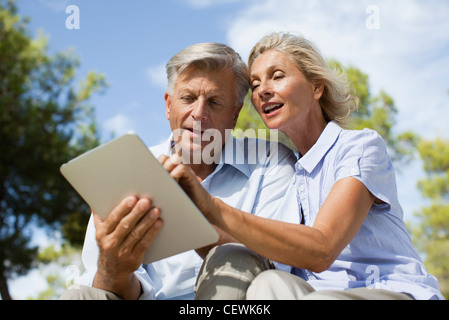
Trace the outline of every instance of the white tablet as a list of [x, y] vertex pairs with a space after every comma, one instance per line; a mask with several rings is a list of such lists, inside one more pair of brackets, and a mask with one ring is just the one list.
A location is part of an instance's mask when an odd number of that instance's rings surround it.
[[149, 197], [154, 205], [161, 209], [161, 217], [164, 223], [162, 228], [152, 244], [147, 250], [143, 262], [147, 264], [180, 253], [212, 244], [218, 241], [218, 234], [178, 184], [162, 166], [137, 135], [130, 133], [113, 140], [86, 153], [61, 166], [61, 173], [93, 210], [103, 219], [127, 196]]

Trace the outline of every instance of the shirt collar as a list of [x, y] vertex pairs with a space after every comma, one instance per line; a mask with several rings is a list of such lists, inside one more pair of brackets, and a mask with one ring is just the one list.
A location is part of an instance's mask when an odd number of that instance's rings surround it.
[[[251, 171], [249, 167], [248, 160], [245, 154], [244, 144], [238, 143], [236, 138], [230, 134], [229, 134], [222, 151], [221, 157], [217, 167], [221, 167], [225, 164], [229, 165], [239, 170], [249, 178], [251, 174]], [[171, 134], [169, 138], [166, 142], [166, 146], [164, 147], [166, 156], [171, 154], [174, 142], [173, 141], [173, 134]]]
[[227, 139], [224, 146], [220, 163], [227, 164], [232, 166], [237, 169], [243, 173], [249, 178], [251, 174], [251, 171], [249, 167], [247, 154], [245, 152], [244, 143], [238, 143], [236, 138], [230, 134]]
[[324, 130], [321, 134], [319, 138], [312, 148], [303, 156], [297, 162], [309, 173], [311, 173], [335, 143], [342, 129], [338, 124], [332, 121], [328, 123]]

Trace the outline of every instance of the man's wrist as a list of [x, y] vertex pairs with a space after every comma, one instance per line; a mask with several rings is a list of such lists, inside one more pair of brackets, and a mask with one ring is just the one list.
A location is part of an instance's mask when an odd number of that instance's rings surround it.
[[114, 276], [102, 273], [97, 271], [93, 283], [93, 287], [103, 290], [111, 292], [115, 294], [121, 298], [125, 300], [137, 300], [143, 292], [140, 282], [134, 273], [118, 276], [116, 275]]

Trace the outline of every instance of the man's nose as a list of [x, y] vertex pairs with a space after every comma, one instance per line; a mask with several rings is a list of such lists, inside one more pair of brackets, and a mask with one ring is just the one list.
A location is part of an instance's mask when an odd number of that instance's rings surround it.
[[198, 99], [196, 102], [196, 104], [194, 106], [191, 114], [195, 121], [202, 121], [207, 119], [207, 115], [208, 115], [206, 103], [203, 99]]

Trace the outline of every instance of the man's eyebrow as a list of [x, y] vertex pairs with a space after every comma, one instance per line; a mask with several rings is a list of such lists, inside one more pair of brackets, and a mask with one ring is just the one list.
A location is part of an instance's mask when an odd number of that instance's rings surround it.
[[212, 91], [208, 96], [208, 98], [224, 98], [225, 96], [222, 91], [218, 90], [214, 91]]
[[188, 94], [192, 94], [194, 93], [192, 89], [186, 86], [187, 87], [182, 87], [177, 90], [179, 95], [182, 95], [187, 93]]

